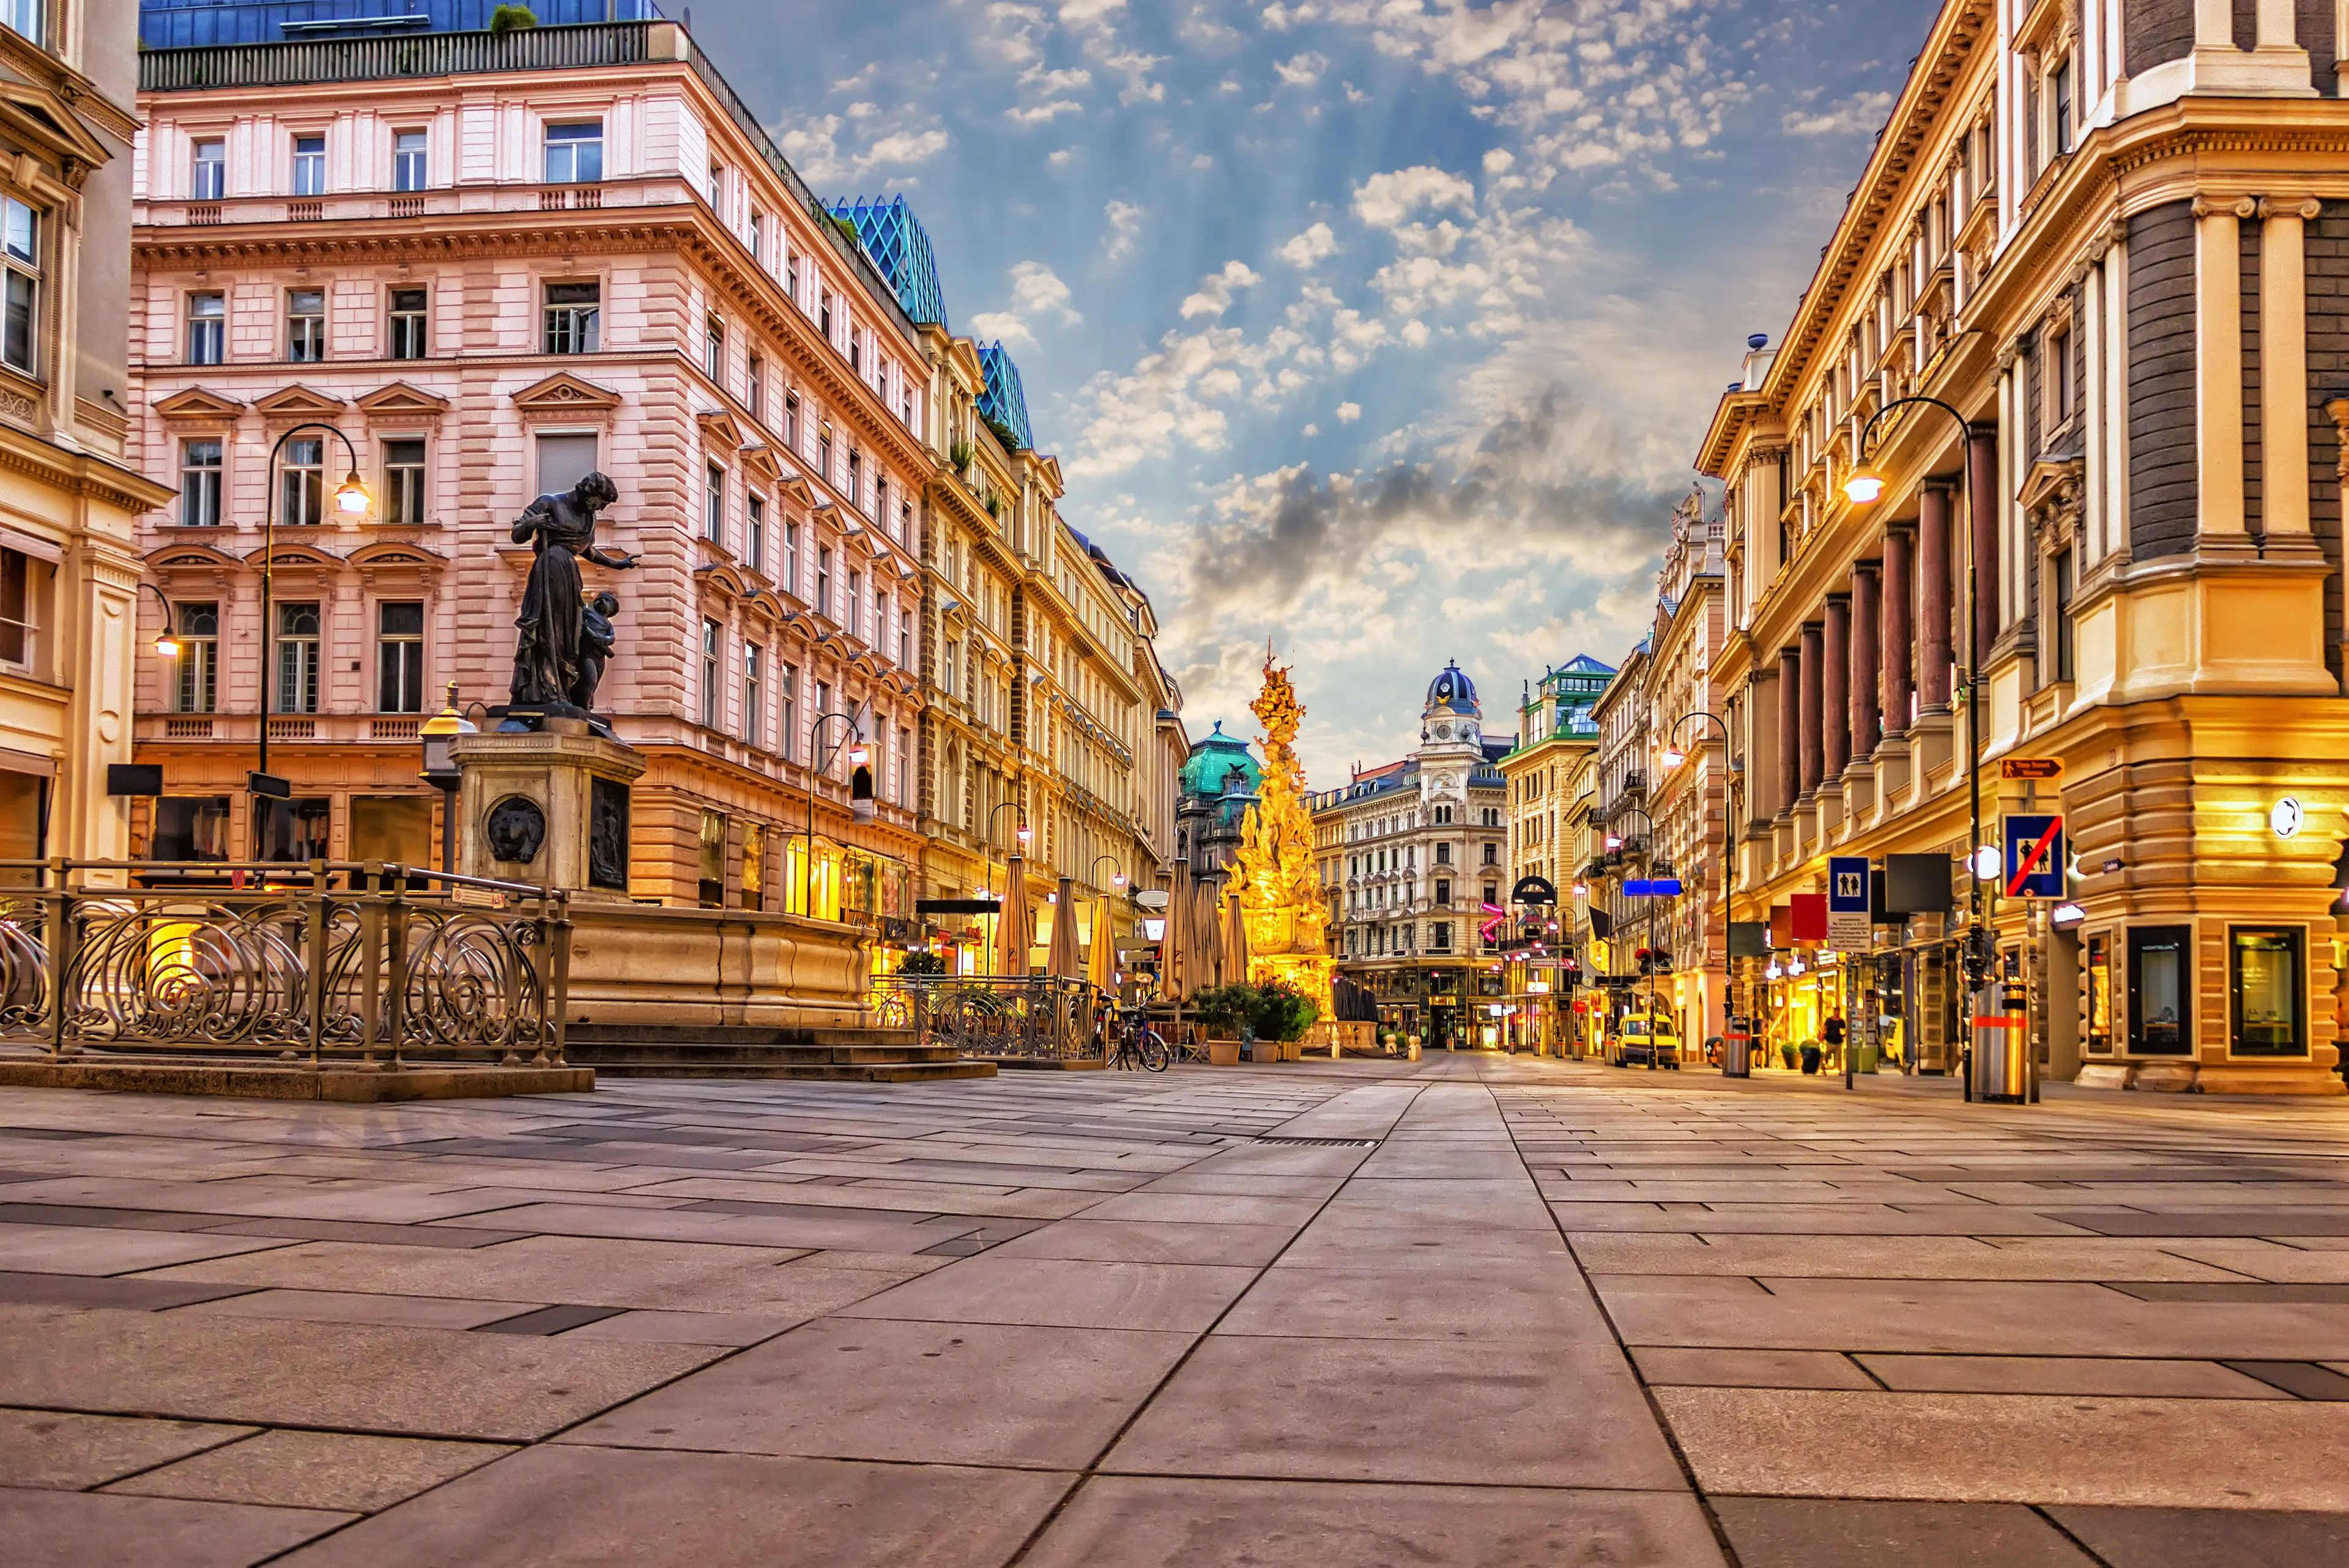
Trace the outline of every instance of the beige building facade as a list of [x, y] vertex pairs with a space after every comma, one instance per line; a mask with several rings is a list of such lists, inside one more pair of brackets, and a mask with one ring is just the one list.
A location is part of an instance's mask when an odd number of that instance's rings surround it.
[[109, 768], [131, 760], [138, 669], [140, 572], [135, 521], [169, 493], [140, 474], [129, 441], [132, 390], [125, 361], [135, 112], [136, 10], [127, 0], [12, 8], [0, 23], [0, 860], [121, 859], [132, 850], [132, 799], [109, 793]]
[[[2335, 6], [1951, 2], [1942, 7], [1795, 319], [1775, 351], [1758, 345], [1706, 435], [1697, 466], [1727, 485], [1727, 634], [1713, 668], [1746, 782], [1733, 825], [1737, 919], [1785, 927], [1795, 896], [1820, 892], [1829, 854], [1946, 867], [1947, 889], [1915, 885], [1878, 915], [1866, 954], [1797, 944], [1740, 964], [1776, 1050], [1818, 1036], [1826, 1013], [1847, 1010], [1866, 1040], [1928, 1072], [1954, 1070], [1983, 1006], [2019, 1006], [2040, 1074], [2096, 1085], [2337, 1094], [2338, 905], [2349, 826], [2349, 700], [2344, 700], [2341, 508], [2349, 256], [2349, 114], [2339, 99]], [[2070, 836], [2062, 897], [2024, 901], [1967, 874], [1976, 812], [1994, 847], [2002, 813], [2063, 817]], [[1999, 992], [1970, 996], [1962, 944], [1980, 931]], [[1846, 488], [1862, 466], [1883, 488], [1872, 502]]]

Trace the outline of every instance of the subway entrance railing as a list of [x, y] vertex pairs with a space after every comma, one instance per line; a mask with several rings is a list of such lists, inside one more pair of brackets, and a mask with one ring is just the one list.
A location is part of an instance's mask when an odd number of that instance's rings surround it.
[[561, 1067], [572, 932], [565, 893], [381, 862], [142, 862], [54, 861], [0, 862], [0, 1057], [268, 1065], [290, 1068]]

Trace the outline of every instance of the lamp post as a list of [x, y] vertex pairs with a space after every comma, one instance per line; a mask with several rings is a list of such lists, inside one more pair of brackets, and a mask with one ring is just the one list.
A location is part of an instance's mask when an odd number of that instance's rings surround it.
[[824, 724], [835, 719], [854, 723], [855, 714], [843, 711], [819, 715], [811, 726], [809, 749], [810, 762], [806, 771], [806, 828], [802, 878], [802, 913], [813, 919], [812, 890], [815, 781], [819, 773], [827, 771], [833, 758], [851, 737], [845, 734], [834, 743], [831, 754], [822, 754], [818, 748]]
[[[371, 501], [359, 477], [357, 451], [348, 437], [331, 423], [306, 421], [291, 426], [274, 442], [264, 474], [270, 489], [264, 498], [264, 537], [262, 563], [261, 711], [257, 751], [257, 768], [249, 784], [257, 798], [285, 799], [285, 787], [268, 773], [269, 695], [274, 658], [274, 542], [283, 489], [280, 459], [288, 441], [305, 431], [323, 431], [334, 435], [344, 446], [350, 466], [345, 480], [335, 491], [336, 511], [351, 517], [366, 512]], [[256, 858], [265, 858], [260, 811], [255, 812]]]
[[[1733, 802], [1729, 824], [1725, 824], [1722, 876], [1724, 949], [1723, 980], [1723, 1018], [1724, 1022], [1723, 1068], [1724, 1077], [1750, 1077], [1750, 1057], [1739, 1051], [1733, 1068], [1729, 1021], [1731, 1016], [1733, 960], [1728, 951], [1728, 927], [1731, 923], [1729, 825], [1734, 821]], [[1676, 719], [1669, 729], [1661, 759], [1666, 770], [1676, 770], [1687, 758], [1677, 742], [1680, 732], [1692, 721], [1708, 721], [1720, 728], [1725, 755], [1733, 738], [1723, 717], [1709, 710], [1693, 710]], [[1730, 767], [1733, 772], [1739, 764], [1733, 760]]]
[[[1024, 818], [1024, 810], [1018, 799], [998, 802], [989, 811], [984, 841], [986, 892], [991, 901], [994, 897], [992, 879], [994, 823], [998, 815], [1007, 810], [1019, 810], [1022, 812], [1015, 831], [1016, 840], [1022, 847], [1031, 841], [1032, 833]], [[996, 918], [1000, 923], [1001, 909], [999, 903]], [[990, 955], [998, 944], [989, 944]]]
[[181, 651], [181, 645], [175, 634], [173, 607], [159, 587], [142, 581], [138, 586], [144, 591], [155, 594], [163, 611], [163, 624], [152, 645], [155, 653], [162, 658], [176, 659]]
[[[1974, 1002], [1972, 1016], [1980, 1016], [1995, 939], [1987, 921], [1982, 892], [1982, 751], [1980, 730], [1982, 557], [1972, 511], [1982, 498], [1975, 492], [1978, 485], [1987, 486], [1989, 475], [1975, 471], [1988, 461], [1984, 449], [1994, 438], [1994, 430], [1977, 427], [1952, 405], [1933, 397], [1911, 396], [1887, 402], [1864, 426], [1854, 451], [1864, 460], [1877, 425], [1895, 409], [1912, 405], [1930, 406], [1956, 419], [1968, 444], [1962, 477], [1968, 530], [1966, 697], [1971, 837], [1967, 855], [1971, 923], [1962, 965]], [[1842, 489], [1855, 507], [1871, 506], [1880, 500], [1887, 485], [1882, 474], [1862, 466], [1848, 476]], [[1969, 1049], [1965, 1075], [1966, 1099], [1971, 1100], [1975, 1066]], [[2026, 1047], [2035, 1063], [2035, 1048]]]
[[418, 727], [423, 759], [419, 777], [438, 789], [443, 796], [440, 868], [444, 874], [455, 872], [457, 792], [461, 783], [461, 770], [451, 756], [451, 744], [458, 736], [478, 733], [478, 728], [457, 707], [458, 683], [448, 682], [445, 708]]

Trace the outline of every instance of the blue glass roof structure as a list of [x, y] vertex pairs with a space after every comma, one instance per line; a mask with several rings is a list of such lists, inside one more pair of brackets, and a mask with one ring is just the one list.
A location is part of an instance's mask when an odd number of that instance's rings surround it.
[[1019, 369], [1000, 343], [978, 349], [986, 381], [985, 390], [977, 407], [983, 417], [1012, 432], [1019, 449], [1033, 450], [1034, 444], [1028, 409]]
[[[309, 38], [485, 30], [501, 0], [140, 0], [139, 40], [142, 48], [172, 48], [274, 43]], [[662, 15], [654, 0], [521, 0], [543, 26], [654, 20]]]
[[833, 212], [854, 225], [862, 244], [887, 279], [912, 321], [950, 329], [930, 237], [901, 195], [887, 199], [857, 197], [834, 202]]

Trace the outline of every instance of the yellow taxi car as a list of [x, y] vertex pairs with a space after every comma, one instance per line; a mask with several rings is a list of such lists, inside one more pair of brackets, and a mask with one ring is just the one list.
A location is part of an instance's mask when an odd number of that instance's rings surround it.
[[1673, 1019], [1662, 1014], [1630, 1014], [1617, 1021], [1610, 1034], [1608, 1058], [1611, 1066], [1625, 1067], [1634, 1065], [1677, 1069], [1680, 1066], [1681, 1040]]

